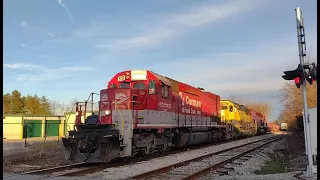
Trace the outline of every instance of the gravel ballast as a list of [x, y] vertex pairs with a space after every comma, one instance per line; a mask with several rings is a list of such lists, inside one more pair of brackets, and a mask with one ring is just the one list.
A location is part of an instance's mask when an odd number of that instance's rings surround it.
[[254, 137], [236, 141], [229, 142], [224, 144], [214, 145], [207, 147], [174, 154], [158, 158], [155, 158], [147, 161], [143, 161], [138, 163], [117, 167], [108, 168], [103, 171], [97, 173], [86, 175], [92, 177], [101, 177], [105, 179], [125, 179], [146, 172], [153, 170], [170, 165], [184, 161], [199, 157], [205, 155], [209, 153], [217, 152], [225, 149], [230, 148], [255, 141], [275, 136], [276, 135], [270, 134], [266, 134], [268, 135], [258, 136]]
[[279, 173], [260, 175], [255, 174], [255, 172], [261, 170], [261, 167], [265, 165], [265, 162], [270, 160], [271, 158], [266, 154], [271, 154], [275, 152], [277, 150], [281, 150], [286, 148], [285, 146], [286, 139], [281, 139], [283, 140], [278, 141], [266, 146], [264, 149], [259, 152], [254, 153], [253, 157], [246, 161], [242, 164], [233, 166], [235, 170], [229, 171], [229, 175], [220, 176], [219, 174], [215, 173], [210, 173], [200, 179], [207, 180], [211, 179], [224, 180], [269, 180], [273, 179], [282, 180], [294, 180], [298, 178], [293, 177], [297, 174], [302, 172], [300, 171], [295, 171], [284, 173]]

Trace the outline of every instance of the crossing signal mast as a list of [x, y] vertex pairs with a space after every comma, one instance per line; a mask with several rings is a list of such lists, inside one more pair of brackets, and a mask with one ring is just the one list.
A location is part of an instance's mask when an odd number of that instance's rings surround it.
[[288, 71], [284, 71], [283, 79], [288, 80], [293, 80], [299, 89], [302, 85], [303, 105], [303, 109], [304, 109], [303, 113], [304, 129], [305, 137], [306, 153], [308, 156], [308, 160], [307, 175], [312, 176], [315, 170], [313, 168], [313, 161], [311, 148], [311, 144], [310, 125], [308, 109], [307, 103], [306, 80], [311, 86], [313, 82], [317, 80], [317, 65], [314, 63], [310, 64], [304, 62], [306, 55], [305, 31], [301, 8], [296, 8], [297, 31], [298, 39], [299, 55], [300, 63], [295, 70]]

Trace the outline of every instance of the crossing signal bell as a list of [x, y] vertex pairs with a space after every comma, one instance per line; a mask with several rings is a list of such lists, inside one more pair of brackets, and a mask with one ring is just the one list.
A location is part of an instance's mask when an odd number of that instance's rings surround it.
[[305, 73], [303, 68], [301, 64], [299, 64], [297, 68], [294, 70], [288, 71], [284, 71], [285, 76], [284, 74], [282, 77], [283, 79], [288, 80], [294, 80], [297, 87], [297, 88], [301, 88], [299, 87], [303, 84], [305, 77]]

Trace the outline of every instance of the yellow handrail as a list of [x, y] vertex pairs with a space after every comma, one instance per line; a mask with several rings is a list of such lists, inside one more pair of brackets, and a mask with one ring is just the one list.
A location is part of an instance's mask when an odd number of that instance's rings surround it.
[[133, 134], [134, 124], [134, 120], [132, 116], [131, 112], [129, 108], [131, 102], [135, 102], [133, 101], [128, 101], [128, 109], [130, 114], [132, 125], [132, 129], [131, 127], [132, 131], [132, 136]]
[[122, 128], [121, 137], [119, 140], [122, 140], [124, 135], [124, 120], [122, 116], [120, 111], [119, 110], [117, 106], [117, 102], [116, 101], [112, 102], [115, 104], [115, 107], [118, 112], [119, 112], [121, 120], [122, 120], [122, 125], [121, 130]]
[[[116, 101], [112, 102], [115, 104], [115, 107], [120, 116], [121, 120], [122, 120], [122, 124], [121, 129], [122, 129], [121, 136], [120, 140], [122, 140], [124, 135], [124, 120], [120, 111], [118, 108], [117, 103]], [[130, 115], [132, 128], [131, 129], [132, 134], [133, 134], [134, 124], [134, 120], [132, 116], [132, 114], [129, 108], [130, 108], [130, 103], [132, 102], [136, 102], [134, 101], [128, 101], [128, 105], [127, 108], [129, 112]]]

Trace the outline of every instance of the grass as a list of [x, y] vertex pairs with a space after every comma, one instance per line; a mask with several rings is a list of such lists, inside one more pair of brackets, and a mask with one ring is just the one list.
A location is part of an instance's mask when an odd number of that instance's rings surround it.
[[270, 160], [266, 161], [264, 166], [262, 166], [260, 170], [256, 170], [255, 173], [256, 174], [270, 174], [283, 173], [290, 172], [291, 170], [291, 166], [289, 157], [281, 153], [274, 153], [272, 154], [268, 154]]
[[303, 145], [304, 138], [299, 136], [301, 136], [299, 132], [297, 132], [293, 131], [291, 135], [285, 138], [285, 148], [283, 149], [273, 149], [273, 152], [268, 154], [268, 156], [270, 159], [266, 161], [264, 165], [259, 169], [261, 170], [257, 170], [253, 173], [258, 174], [266, 174], [285, 173], [302, 169], [306, 167], [306, 161], [304, 153], [304, 143]]

